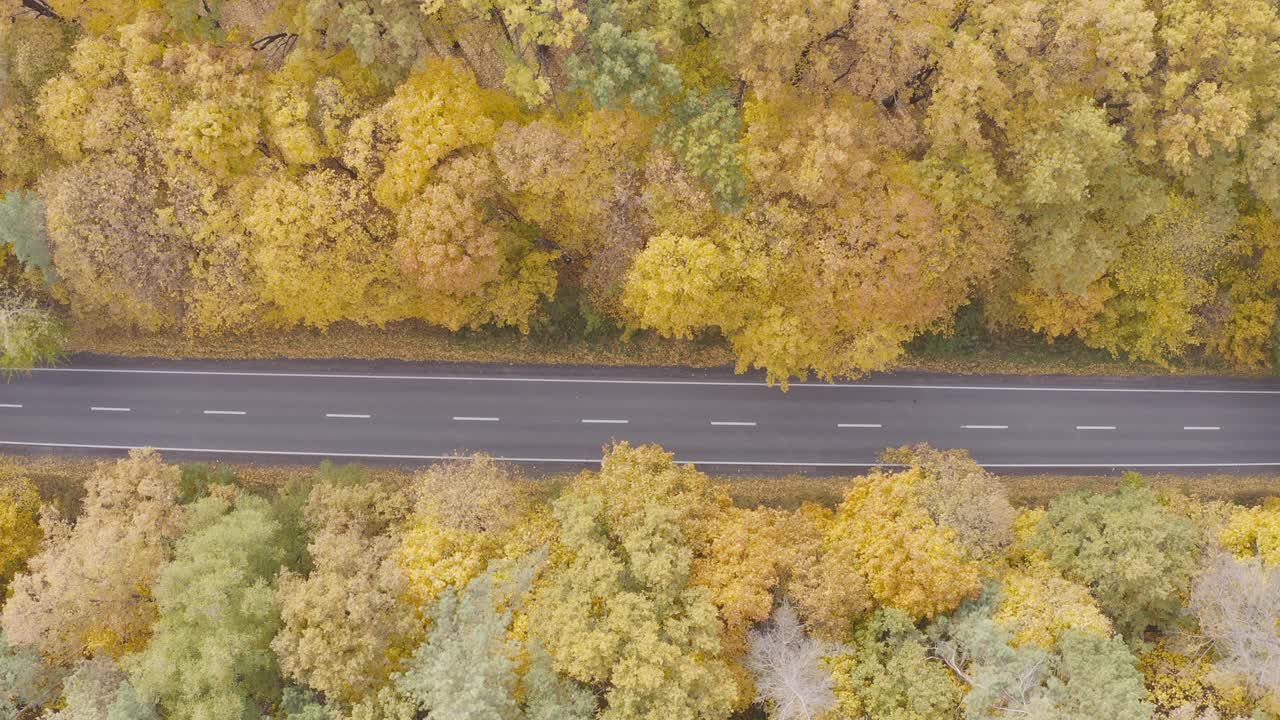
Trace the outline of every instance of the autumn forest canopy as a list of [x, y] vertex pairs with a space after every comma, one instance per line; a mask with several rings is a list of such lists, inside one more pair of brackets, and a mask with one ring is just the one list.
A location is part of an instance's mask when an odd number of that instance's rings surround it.
[[958, 313], [986, 328], [1077, 340], [1127, 359], [1169, 364], [1194, 352], [1240, 368], [1273, 365], [1280, 350], [1280, 14], [1269, 0], [589, 0], [5, 0], [0, 33], [0, 231], [10, 292], [88, 326], [204, 337], [343, 322], [377, 326], [408, 318], [451, 329], [557, 324], [676, 338], [723, 337], [741, 362], [783, 379], [813, 371], [824, 378], [891, 366], [911, 338], [953, 329]]
[[13, 458], [0, 465], [0, 717], [28, 720], [964, 720], [1263, 720], [1280, 716], [1280, 498], [1251, 507], [1154, 489], [1134, 474], [1104, 490], [1061, 495], [1044, 506], [1014, 507], [1000, 482], [963, 453], [916, 446], [886, 452], [886, 465], [849, 480], [836, 504], [777, 508], [733, 502], [726, 486], [653, 445], [606, 447], [601, 467], [554, 484], [534, 481], [482, 454], [387, 478], [353, 466], [311, 468], [270, 484], [249, 482], [228, 467], [175, 466], [148, 449], [80, 473], [71, 492], [59, 492]]

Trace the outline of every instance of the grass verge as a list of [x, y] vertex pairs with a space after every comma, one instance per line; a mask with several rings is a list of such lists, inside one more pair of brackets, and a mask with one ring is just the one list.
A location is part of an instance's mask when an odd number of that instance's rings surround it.
[[[627, 341], [614, 337], [593, 340], [521, 334], [513, 330], [451, 331], [408, 320], [379, 329], [340, 322], [325, 331], [303, 329], [212, 338], [195, 338], [179, 334], [133, 334], [74, 327], [69, 350], [131, 357], [223, 359], [385, 359], [516, 364], [580, 364], [622, 366], [678, 366], [699, 368], [733, 366], [736, 357], [726, 342], [718, 338], [695, 341], [669, 340], [650, 333], [637, 333]], [[1200, 375], [1267, 376], [1270, 371], [1237, 369], [1204, 357], [1192, 356], [1168, 367], [1119, 359], [1070, 339], [1050, 344], [1030, 333], [986, 337], [977, 343], [915, 342], [895, 365], [898, 370], [970, 374], [1167, 375]]]
[[[855, 476], [712, 476], [713, 481], [725, 487], [737, 505], [745, 507], [763, 506], [792, 509], [807, 501], [834, 507]], [[0, 465], [20, 468], [38, 486], [45, 501], [58, 503], [68, 515], [76, 514], [84, 493], [83, 482], [97, 463], [111, 460], [47, 455], [0, 455]], [[1265, 497], [1280, 495], [1280, 474], [1235, 475], [1231, 474], [1181, 475], [1160, 473], [1144, 476], [1155, 489], [1175, 490], [1204, 499], [1228, 500], [1245, 505], [1256, 505]], [[1105, 491], [1116, 488], [1122, 479], [1116, 476], [1057, 475], [1008, 475], [997, 477], [1006, 486], [1011, 501], [1018, 506], [1041, 506], [1060, 495], [1081, 490]], [[233, 469], [242, 485], [269, 493], [313, 472], [314, 465], [269, 465], [228, 463], [217, 465]], [[403, 488], [412, 481], [414, 470], [401, 468], [366, 467], [368, 478]], [[537, 478], [553, 496], [576, 472], [540, 474]]]

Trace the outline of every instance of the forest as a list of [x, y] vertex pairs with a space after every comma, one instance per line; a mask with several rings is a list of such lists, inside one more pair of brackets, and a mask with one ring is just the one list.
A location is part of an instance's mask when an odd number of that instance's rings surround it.
[[283, 329], [418, 322], [451, 330], [555, 328], [585, 334], [710, 339], [730, 345], [741, 369], [762, 367], [772, 379], [852, 375], [892, 366], [915, 337], [946, 337], [958, 324], [1076, 342], [1126, 360], [1171, 365], [1193, 356], [1248, 370], [1280, 364], [1280, 14], [1269, 0], [149, 0], [3, 0], [0, 27], [0, 235], [5, 289], [0, 305], [6, 366], [25, 366], [57, 350], [67, 323], [117, 332], [164, 333], [207, 341]]
[[0, 716], [22, 720], [587, 720], [997, 720], [1220, 720], [1280, 717], [1280, 497], [1250, 506], [1156, 489], [1133, 473], [1106, 489], [1061, 494], [1044, 505], [1013, 506], [1002, 484], [962, 452], [911, 446], [885, 452], [885, 465], [850, 481], [835, 506], [810, 503], [788, 508], [733, 503], [724, 486], [654, 445], [606, 447], [601, 467], [550, 485], [482, 455], [434, 465], [397, 484], [375, 479], [357, 466], [324, 465], [277, 487], [249, 484], [227, 467], [169, 465], [152, 449], [96, 464], [75, 498], [38, 488], [12, 458], [0, 471]]

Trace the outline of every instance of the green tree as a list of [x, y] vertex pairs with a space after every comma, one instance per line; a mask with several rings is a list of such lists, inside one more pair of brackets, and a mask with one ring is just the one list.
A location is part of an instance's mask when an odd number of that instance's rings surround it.
[[396, 677], [396, 684], [431, 717], [443, 720], [514, 720], [522, 715], [516, 695], [518, 644], [508, 636], [512, 607], [529, 588], [534, 567], [527, 566], [505, 572], [510, 576], [500, 583], [494, 576], [504, 571], [493, 566], [461, 590], [449, 588], [431, 610], [432, 628], [424, 644], [418, 648], [404, 673]]
[[0, 292], [0, 353], [0, 370], [6, 377], [20, 371], [28, 370], [38, 365], [52, 364], [61, 358], [65, 351], [67, 337], [65, 325], [48, 309], [21, 295]]
[[1062, 572], [1065, 577], [1088, 587], [1102, 608], [1128, 637], [1137, 640], [1148, 626], [1169, 626], [1182, 616], [1182, 599], [1187, 593], [1196, 564], [1195, 530], [1189, 520], [1160, 505], [1154, 492], [1139, 483], [1140, 478], [1130, 477], [1119, 491], [1107, 494], [1073, 494], [1053, 500], [1028, 544], [1045, 557], [1049, 565]]
[[59, 674], [43, 664], [39, 655], [30, 649], [10, 644], [4, 633], [0, 630], [0, 714], [7, 718], [35, 718], [43, 707], [52, 703], [57, 697]]
[[932, 652], [970, 687], [963, 702], [965, 720], [985, 720], [1013, 716], [1062, 720], [1086, 720], [1103, 716], [1123, 720], [1150, 720], [1153, 708], [1146, 700], [1146, 692], [1133, 655], [1122, 640], [1068, 629], [1051, 650], [1031, 645], [1013, 647], [1008, 630], [990, 618], [991, 597], [963, 608], [954, 618], [941, 620], [930, 632], [935, 641]]
[[746, 201], [746, 182], [741, 165], [739, 136], [742, 128], [742, 121], [732, 99], [723, 94], [700, 95], [690, 94], [672, 108], [669, 119], [659, 130], [657, 137], [685, 167], [702, 180], [716, 199], [720, 209], [725, 212], [735, 212], [741, 209]]
[[607, 3], [596, 3], [585, 51], [571, 56], [569, 63], [569, 71], [575, 85], [582, 88], [597, 107], [609, 107], [626, 103], [643, 113], [656, 114], [661, 112], [666, 101], [683, 89], [679, 70], [661, 59], [657, 43], [645, 29], [628, 30], [620, 23], [612, 6]]
[[0, 202], [0, 242], [10, 246], [15, 257], [27, 267], [39, 270], [50, 285], [56, 278], [56, 273], [53, 266], [44, 225], [44, 208], [38, 196], [30, 192], [16, 190], [4, 195]]
[[84, 662], [64, 681], [63, 688], [64, 708], [49, 716], [49, 720], [159, 720], [159, 716], [153, 707], [140, 699], [124, 673], [111, 660], [104, 658], [95, 658]]
[[860, 624], [854, 632], [847, 651], [830, 659], [839, 713], [848, 717], [864, 717], [888, 720], [929, 720], [954, 716], [960, 705], [962, 687], [930, 654], [930, 644], [924, 633], [917, 629], [908, 615], [896, 609], [880, 610]]
[[180, 720], [208, 718], [258, 718], [278, 701], [281, 677], [270, 644], [280, 623], [273, 601], [273, 581], [282, 561], [278, 540], [279, 525], [272, 517], [268, 502], [244, 493], [236, 496], [234, 508], [217, 496], [196, 502], [185, 535], [178, 541], [174, 560], [162, 571], [154, 592], [159, 610], [152, 640], [141, 654], [129, 659], [130, 676], [141, 697], [160, 706], [170, 718]]

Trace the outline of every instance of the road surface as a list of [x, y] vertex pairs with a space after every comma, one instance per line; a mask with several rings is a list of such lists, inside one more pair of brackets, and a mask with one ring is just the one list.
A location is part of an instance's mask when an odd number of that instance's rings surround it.
[[851, 471], [875, 464], [883, 448], [917, 442], [970, 449], [976, 459], [992, 468], [1018, 470], [1226, 469], [1263, 471], [1280, 467], [1280, 381], [1179, 378], [978, 377], [934, 375], [885, 375], [839, 384], [793, 384], [788, 393], [766, 386], [759, 376], [735, 376], [726, 371], [456, 365], [345, 361], [131, 361], [102, 357], [78, 357], [67, 365], [18, 377], [0, 386], [0, 451], [117, 454], [132, 447], [152, 446], [176, 457], [266, 461], [323, 459], [419, 464], [469, 451], [485, 451], [508, 460], [552, 466], [583, 466], [598, 462], [602, 447], [614, 439], [660, 443], [688, 463], [752, 472]]

